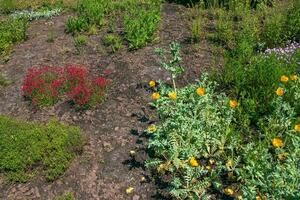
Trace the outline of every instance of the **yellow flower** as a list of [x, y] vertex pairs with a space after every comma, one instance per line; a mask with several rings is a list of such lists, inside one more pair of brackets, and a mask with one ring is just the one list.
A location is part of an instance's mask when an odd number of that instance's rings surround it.
[[279, 148], [283, 146], [283, 143], [281, 139], [276, 137], [276, 139], [275, 137], [272, 141], [272, 145], [276, 148]]
[[153, 88], [153, 87], [157, 86], [156, 85], [155, 81], [151, 80], [149, 83], [149, 87]]
[[228, 160], [225, 165], [227, 166], [225, 167], [229, 170], [231, 170], [233, 165], [232, 160]]
[[279, 160], [282, 161], [286, 159], [284, 158], [286, 158], [288, 154], [286, 153], [282, 153], [278, 155]]
[[290, 79], [286, 76], [285, 75], [281, 76], [280, 81], [281, 79], [281, 82], [285, 83]]
[[154, 133], [157, 129], [156, 125], [154, 124], [150, 124], [152, 125], [149, 125], [147, 129], [148, 133]]
[[189, 165], [193, 167], [198, 167], [199, 165], [199, 164], [196, 159], [195, 157], [191, 157], [189, 160]]
[[228, 187], [224, 189], [225, 194], [231, 196], [234, 194], [234, 190], [230, 187]]
[[229, 104], [231, 108], [236, 108], [238, 106], [238, 102], [235, 100], [230, 100]]
[[153, 93], [151, 97], [153, 99], [151, 100], [156, 100], [160, 98], [160, 94], [156, 92], [154, 93]]
[[146, 179], [143, 175], [141, 178], [141, 182], [145, 182], [146, 180]]
[[175, 100], [177, 98], [177, 94], [174, 92], [170, 92], [169, 94], [168, 92], [168, 97], [173, 100]]
[[295, 125], [294, 129], [296, 132], [300, 132], [300, 124], [296, 124], [298, 125]]
[[279, 87], [276, 91], [276, 94], [279, 96], [281, 96], [285, 93], [284, 92], [283, 88]]
[[291, 74], [290, 78], [292, 81], [296, 81], [298, 78], [296, 74], [292, 75]]
[[205, 89], [203, 87], [199, 87], [198, 89], [197, 87], [196, 93], [200, 96], [204, 96], [205, 94]]
[[134, 188], [132, 187], [128, 187], [126, 190], [127, 195], [128, 194], [131, 194], [133, 192]]

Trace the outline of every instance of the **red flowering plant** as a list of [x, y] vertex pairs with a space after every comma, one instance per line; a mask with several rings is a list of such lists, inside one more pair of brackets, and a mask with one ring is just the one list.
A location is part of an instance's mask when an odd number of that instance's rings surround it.
[[55, 104], [63, 95], [67, 96], [68, 100], [78, 107], [78, 108], [87, 109], [95, 105], [101, 101], [105, 95], [105, 91], [107, 87], [108, 81], [105, 77], [99, 77], [92, 80], [88, 79], [88, 73], [86, 68], [72, 65], [65, 68], [55, 68], [45, 67], [40, 69], [34, 68], [30, 68], [25, 78], [24, 83], [22, 87], [22, 91], [24, 92], [24, 96], [29, 98], [35, 105], [42, 106], [50, 106]]
[[63, 68], [55, 67], [49, 68], [51, 67], [44, 67], [39, 69], [37, 68], [30, 68], [28, 71], [23, 84], [22, 89], [24, 96], [30, 99], [35, 105], [41, 106], [50, 106], [55, 104], [59, 99], [59, 97], [62, 93], [62, 89], [64, 84], [63, 77], [64, 72]]

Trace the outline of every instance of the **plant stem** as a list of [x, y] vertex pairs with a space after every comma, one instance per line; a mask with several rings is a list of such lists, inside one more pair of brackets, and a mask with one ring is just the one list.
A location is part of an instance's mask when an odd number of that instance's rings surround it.
[[176, 83], [174, 78], [172, 77], [173, 86], [175, 93], [177, 93], [176, 90]]

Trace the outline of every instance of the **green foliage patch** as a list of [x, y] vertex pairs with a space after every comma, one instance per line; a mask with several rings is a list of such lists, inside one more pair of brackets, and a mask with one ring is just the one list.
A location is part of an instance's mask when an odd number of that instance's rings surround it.
[[27, 21], [26, 19], [14, 19], [10, 18], [0, 22], [0, 56], [4, 56], [3, 57], [8, 55], [11, 49], [12, 44], [19, 42], [20, 42], [26, 39]]
[[83, 144], [83, 140], [79, 129], [75, 127], [62, 124], [54, 120], [50, 121], [47, 125], [36, 123], [29, 123], [12, 119], [4, 116], [0, 116], [0, 172], [5, 174], [10, 181], [24, 182], [38, 173], [42, 173], [46, 178], [47, 180], [51, 181], [55, 179], [64, 172], [76, 154], [81, 151]]

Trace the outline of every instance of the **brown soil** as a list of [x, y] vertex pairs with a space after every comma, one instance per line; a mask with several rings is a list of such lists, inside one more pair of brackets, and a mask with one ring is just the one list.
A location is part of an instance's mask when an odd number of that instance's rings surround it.
[[[108, 54], [105, 47], [101, 45], [100, 39], [105, 31], [100, 32], [99, 36], [90, 36], [88, 45], [81, 54], [76, 54], [72, 36], [64, 34], [64, 23], [68, 16], [58, 16], [52, 20], [56, 37], [54, 43], [47, 43], [48, 26], [45, 19], [32, 22], [28, 31], [28, 40], [21, 44], [16, 45], [10, 59], [7, 63], [0, 65], [0, 72], [13, 81], [13, 85], [0, 89], [0, 114], [30, 121], [41, 121], [45, 122], [54, 117], [63, 122], [80, 126], [87, 142], [84, 148], [84, 152], [73, 161], [69, 169], [54, 182], [46, 182], [44, 178], [39, 176], [27, 183], [9, 183], [0, 177], [0, 199], [50, 199], [69, 191], [73, 193], [76, 199], [111, 200], [132, 199], [136, 200], [153, 199], [159, 199], [157, 186], [149, 175], [149, 171], [143, 167], [143, 163], [147, 156], [145, 151], [146, 141], [142, 133], [150, 121], [156, 119], [155, 112], [146, 106], [150, 100], [150, 93], [144, 88], [150, 79], [160, 79], [164, 80], [168, 79], [168, 74], [159, 68], [159, 59], [154, 53], [154, 47], [167, 47], [171, 41], [179, 41], [182, 46], [183, 65], [187, 71], [180, 79], [178, 84], [182, 86], [197, 79], [200, 73], [212, 63], [212, 55], [206, 43], [202, 42], [197, 49], [187, 42], [189, 31], [185, 18], [186, 10], [183, 6], [172, 4], [164, 4], [161, 27], [159, 31], [160, 42], [148, 46], [142, 49], [130, 53], [125, 46], [116, 54]], [[109, 78], [113, 79], [114, 83], [107, 96], [107, 100], [97, 107], [87, 111], [76, 111], [66, 103], [61, 103], [51, 108], [37, 109], [22, 97], [20, 89], [24, 75], [29, 67], [56, 66], [63, 66], [67, 64], [77, 64], [86, 66], [93, 74], [99, 74], [106, 69], [110, 70]], [[134, 187], [134, 192], [129, 195], [124, 191], [128, 187]], [[129, 154], [129, 150], [135, 150], [137, 154], [133, 160]], [[148, 177], [147, 182], [141, 182], [142, 175]]]

